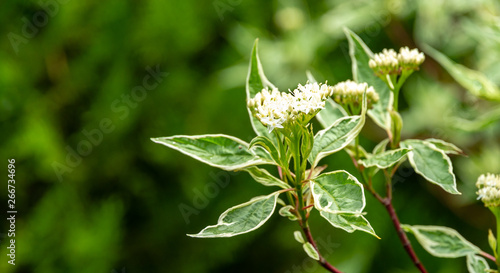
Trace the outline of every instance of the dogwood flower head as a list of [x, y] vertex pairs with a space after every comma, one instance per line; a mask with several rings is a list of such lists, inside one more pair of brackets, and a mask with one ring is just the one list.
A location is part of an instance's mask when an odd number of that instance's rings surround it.
[[260, 121], [263, 125], [267, 126], [270, 132], [275, 128], [283, 128], [289, 123], [296, 121], [304, 125], [318, 112], [325, 107], [325, 101], [329, 93], [329, 86], [325, 84], [311, 83], [304, 85], [300, 85], [294, 90], [287, 93], [281, 92], [276, 88], [272, 90], [266, 88], [256, 94], [254, 98], [248, 100], [247, 105], [252, 112]]
[[478, 188], [478, 199], [482, 200], [486, 207], [496, 207], [500, 206], [500, 175], [488, 174], [484, 175], [484, 174], [477, 179], [476, 185]]
[[425, 58], [424, 54], [423, 53], [418, 51], [418, 49], [413, 49], [411, 50], [407, 47], [402, 47], [398, 55], [398, 61], [402, 69], [411, 70], [418, 70], [418, 67], [424, 62]]
[[400, 48], [399, 53], [397, 53], [392, 49], [384, 49], [381, 53], [375, 54], [373, 58], [369, 60], [369, 65], [374, 71], [377, 76], [381, 77], [387, 75], [397, 75], [401, 74], [404, 70], [409, 71], [418, 70], [419, 66], [422, 64], [425, 59], [425, 55], [417, 50], [419, 49], [411, 49], [411, 51], [408, 47]]
[[377, 75], [398, 74], [399, 67], [398, 66], [398, 54], [392, 49], [386, 50], [388, 49], [383, 49], [382, 53], [375, 54], [373, 58], [369, 60], [369, 66], [374, 70]]
[[356, 107], [360, 105], [363, 99], [363, 94], [366, 92], [368, 107], [369, 108], [375, 103], [379, 100], [379, 95], [375, 92], [374, 88], [366, 83], [357, 83], [348, 79], [347, 81], [337, 83], [336, 85], [330, 88], [330, 95], [334, 101], [341, 105], [352, 105]]

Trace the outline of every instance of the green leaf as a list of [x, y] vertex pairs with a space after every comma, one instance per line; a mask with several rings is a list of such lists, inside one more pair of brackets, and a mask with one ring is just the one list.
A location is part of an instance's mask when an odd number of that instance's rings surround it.
[[391, 120], [391, 135], [392, 147], [396, 147], [399, 142], [400, 142], [401, 138], [401, 133], [403, 125], [403, 121], [401, 116], [397, 111], [391, 110], [389, 112]]
[[375, 146], [372, 152], [374, 154], [379, 154], [385, 152], [387, 144], [388, 144], [390, 140], [387, 138], [383, 140]]
[[317, 251], [311, 243], [307, 242], [303, 244], [303, 248], [307, 255], [311, 258], [318, 261], [320, 260], [319, 255]]
[[349, 50], [352, 63], [352, 72], [354, 81], [360, 83], [366, 82], [369, 85], [373, 86], [380, 98], [378, 102], [373, 105], [373, 108], [368, 111], [368, 114], [376, 124], [387, 131], [390, 131], [391, 127], [391, 120], [389, 110], [392, 109], [391, 92], [389, 88], [381, 79], [377, 77], [369, 66], [369, 60], [373, 57], [373, 53], [362, 40], [362, 39], [353, 32], [347, 28], [343, 28], [349, 42]]
[[464, 154], [462, 150], [453, 144], [439, 139], [435, 139], [431, 138], [432, 139], [427, 139], [424, 141], [431, 143], [436, 146], [439, 150], [441, 150], [447, 154], [456, 154], [456, 155], [460, 154]]
[[347, 172], [342, 170], [321, 174], [310, 181], [310, 187], [314, 200], [315, 208], [321, 211], [325, 211], [331, 213], [344, 213], [357, 214], [361, 213], [365, 205], [365, 199], [363, 186], [356, 178]]
[[410, 139], [411, 140], [406, 140], [400, 143], [400, 147], [412, 149], [408, 154], [409, 161], [417, 173], [418, 173], [430, 182], [439, 186], [449, 193], [456, 194], [461, 194], [457, 189], [455, 176], [450, 158], [443, 151], [439, 149], [432, 143], [420, 140]]
[[478, 254], [482, 251], [477, 247], [465, 239], [455, 230], [447, 227], [437, 226], [418, 226], [402, 225], [402, 228], [407, 232], [412, 232], [424, 249], [434, 256], [438, 257], [451, 258], [463, 257], [469, 255]]
[[490, 247], [493, 251], [494, 252], [494, 256], [496, 257], [498, 256], [496, 252], [497, 250], [497, 241], [495, 237], [495, 236], [491, 230], [492, 229], [489, 229], [488, 236], [488, 242]]
[[[247, 100], [252, 98], [263, 89], [267, 87], [271, 89], [276, 88], [266, 77], [263, 70], [258, 54], [258, 39], [256, 39], [252, 50], [247, 79], [246, 84], [246, 96]], [[266, 136], [270, 139], [274, 139], [273, 135], [269, 133], [268, 129], [255, 117], [253, 115], [250, 109], [247, 107], [248, 112], [250, 117], [251, 124], [254, 130], [257, 135]]]
[[392, 150], [384, 152], [379, 154], [373, 155], [368, 158], [359, 161], [366, 167], [373, 167], [375, 166], [380, 169], [384, 169], [388, 168], [392, 166], [404, 158], [405, 158], [406, 154], [411, 150], [409, 149], [399, 149], [395, 150]]
[[281, 165], [280, 155], [279, 152], [273, 142], [268, 138], [264, 136], [258, 136], [253, 139], [252, 140], [249, 145], [249, 149], [251, 149], [255, 146], [257, 145], [261, 147], [266, 150], [273, 160], [279, 165]]
[[367, 221], [365, 217], [360, 214], [352, 214], [342, 213], [340, 214], [330, 213], [326, 211], [320, 211], [320, 215], [324, 218], [331, 224], [335, 227], [342, 229], [350, 233], [355, 232], [353, 231], [359, 230], [370, 234], [380, 239], [380, 237], [378, 237], [368, 221]]
[[362, 184], [352, 175], [345, 171], [341, 170], [323, 174], [310, 181], [310, 188], [313, 196], [315, 208], [320, 211], [320, 215], [328, 221], [335, 227], [343, 229], [348, 232], [352, 232], [356, 230], [360, 230], [371, 234], [378, 237], [369, 223], [361, 214], [365, 204], [365, 198]]
[[483, 258], [479, 256], [475, 255], [467, 255], [467, 266], [469, 273], [483, 273], [487, 272], [490, 268], [486, 260]]
[[348, 116], [348, 115], [342, 106], [341, 106], [335, 102], [330, 98], [328, 98], [325, 102], [325, 108], [318, 112], [319, 113], [315, 116], [321, 125], [325, 128], [326, 128], [332, 124], [339, 119]]
[[367, 107], [366, 96], [366, 92], [363, 96], [362, 109], [361, 115], [357, 116], [349, 116], [339, 119], [325, 129], [318, 131], [314, 138], [314, 145], [308, 159], [312, 166], [315, 167], [321, 159], [342, 149], [355, 139], [365, 124]]
[[286, 205], [279, 210], [279, 214], [284, 217], [286, 217], [290, 220], [292, 221], [296, 221], [298, 219], [296, 215], [294, 213], [290, 212], [295, 209], [294, 207], [290, 205]]
[[431, 47], [424, 44], [423, 47], [427, 54], [436, 60], [456, 81], [471, 93], [476, 96], [484, 99], [496, 101], [500, 101], [500, 88], [495, 83], [491, 81], [483, 74], [477, 71], [468, 68], [462, 65], [455, 63], [442, 53]]
[[216, 225], [209, 226], [205, 228], [197, 234], [187, 234], [191, 237], [204, 238], [227, 237], [230, 237], [250, 232], [262, 226], [270, 217], [273, 213], [275, 209], [279, 193], [280, 192], [276, 192], [266, 196], [261, 196], [254, 198], [247, 202], [233, 207], [222, 213]]
[[301, 231], [295, 231], [294, 233], [294, 237], [296, 241], [302, 244], [304, 244], [306, 241], [304, 239]]
[[276, 186], [280, 187], [284, 189], [290, 188], [290, 186], [288, 185], [283, 181], [277, 178], [270, 174], [267, 170], [253, 166], [248, 168], [244, 168], [243, 171], [245, 171], [249, 173], [255, 181], [265, 186]]
[[248, 149], [249, 144], [235, 137], [219, 134], [213, 135], [200, 135], [192, 136], [180, 135], [168, 137], [152, 138], [152, 141], [169, 147], [209, 165], [230, 171], [235, 170], [242, 169], [250, 166], [264, 164], [273, 164], [273, 162], [261, 158], [252, 151]]

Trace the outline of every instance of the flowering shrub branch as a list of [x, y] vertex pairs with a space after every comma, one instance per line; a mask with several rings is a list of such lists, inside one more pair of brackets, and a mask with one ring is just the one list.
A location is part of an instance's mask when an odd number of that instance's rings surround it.
[[[393, 204], [392, 180], [396, 171], [406, 159], [422, 177], [452, 194], [459, 194], [449, 154], [462, 154], [461, 150], [453, 144], [437, 139], [401, 139], [403, 121], [398, 111], [399, 92], [407, 78], [416, 71], [425, 59], [424, 55], [416, 49], [401, 48], [399, 53], [391, 49], [374, 54], [356, 34], [346, 29], [353, 69], [353, 79], [330, 86], [326, 83], [317, 83], [309, 72], [309, 82], [283, 93], [266, 78], [258, 56], [256, 40], [251, 56], [246, 86], [247, 106], [250, 120], [256, 136], [249, 144], [235, 137], [225, 135], [175, 136], [151, 139], [157, 143], [162, 144], [210, 165], [229, 171], [247, 171], [255, 181], [265, 186], [282, 188], [267, 195], [255, 197], [244, 203], [232, 207], [223, 212], [215, 225], [208, 226], [190, 237], [205, 238], [230, 237], [250, 232], [262, 226], [272, 215], [279, 204], [280, 215], [298, 223], [300, 229], [294, 233], [294, 237], [302, 246], [307, 255], [330, 272], [341, 272], [323, 257], [312, 235], [308, 220], [312, 210], [317, 210], [321, 216], [334, 227], [350, 232], [363, 231], [379, 239], [365, 215], [365, 189], [373, 195], [386, 209], [405, 250], [419, 272], [427, 272], [415, 253], [406, 234], [411, 232], [428, 252], [439, 257], [467, 257], [468, 268], [489, 269], [488, 263], [480, 255], [496, 260], [498, 249], [495, 237], [491, 234], [489, 240], [494, 252], [494, 257], [465, 240], [454, 230], [443, 227], [408, 225], [401, 224]], [[500, 178], [489, 175], [478, 180], [479, 196], [498, 218], [500, 214], [497, 207], [500, 202]], [[368, 116], [387, 133], [387, 139], [382, 140], [370, 153], [360, 145], [359, 135]], [[328, 166], [319, 166], [321, 159], [343, 150], [348, 153], [358, 171], [360, 179], [344, 170], [335, 170], [322, 173]], [[385, 193], [381, 194], [374, 189], [375, 175], [383, 175], [385, 182]], [[311, 121], [315, 116], [324, 128], [314, 133]], [[277, 169], [277, 178], [261, 165], [271, 165]]]

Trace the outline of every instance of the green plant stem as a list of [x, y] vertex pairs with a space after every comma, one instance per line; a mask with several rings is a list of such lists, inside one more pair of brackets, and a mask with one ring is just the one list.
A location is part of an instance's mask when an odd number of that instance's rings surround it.
[[396, 90], [396, 87], [394, 91], [393, 89], [394, 98], [393, 107], [394, 111], [396, 111], [397, 113], [398, 109], [399, 94], [399, 90]]
[[[295, 188], [297, 197], [297, 201], [296, 205], [297, 213], [299, 217], [299, 223], [306, 237], [308, 242], [315, 248], [318, 253], [319, 259], [318, 263], [324, 268], [330, 272], [337, 273], [342, 273], [327, 261], [321, 254], [314, 240], [309, 227], [308, 223], [308, 219], [306, 215], [308, 206], [304, 206], [303, 194], [302, 187], [303, 186], [302, 179], [305, 172], [305, 168], [306, 164], [301, 164], [301, 151], [300, 147], [301, 143], [301, 135], [295, 135], [292, 141], [293, 156], [295, 173]], [[311, 172], [313, 171], [313, 167], [311, 167]]]
[[300, 153], [300, 136], [295, 136], [294, 147], [294, 152], [293, 156], [294, 160], [295, 176], [295, 185], [297, 194], [298, 204], [298, 212], [300, 216], [301, 219], [305, 221], [306, 219], [305, 215], [305, 211], [303, 210], [302, 209], [304, 205], [303, 200], [302, 183], [301, 183], [304, 171], [302, 170], [301, 166], [302, 166], [301, 162]]
[[356, 163], [359, 159], [359, 136], [360, 135], [356, 136], [355, 141], [355, 149]]

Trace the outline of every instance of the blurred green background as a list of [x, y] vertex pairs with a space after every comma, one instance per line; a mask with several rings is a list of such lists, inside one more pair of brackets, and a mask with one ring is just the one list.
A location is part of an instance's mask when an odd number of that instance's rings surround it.
[[[225, 209], [272, 190], [250, 180], [249, 174], [223, 172], [153, 142], [149, 138], [179, 134], [225, 133], [249, 141], [254, 137], [245, 107], [244, 85], [251, 48], [255, 38], [260, 38], [260, 56], [268, 78], [284, 91], [305, 82], [307, 69], [319, 80], [333, 83], [351, 78], [351, 66], [343, 26], [353, 29], [375, 53], [385, 48], [416, 47], [425, 43], [441, 51], [455, 61], [483, 73], [496, 84], [500, 84], [500, 3], [495, 0], [380, 0], [270, 1], [230, 0], [198, 1], [124, 0], [90, 1], [51, 0], [31, 1], [3, 0], [0, 5], [0, 128], [1, 174], [7, 175], [7, 158], [16, 159], [17, 253], [15, 266], [7, 265], [7, 220], [0, 221], [0, 271], [49, 273], [70, 272], [174, 272], [189, 273], [218, 272], [325, 272], [308, 258], [292, 236], [298, 225], [276, 214], [259, 231], [229, 239], [196, 239], [185, 236], [215, 222]], [[432, 58], [428, 57], [421, 70], [413, 75], [403, 89], [400, 105], [404, 121], [404, 138], [436, 137], [455, 143], [467, 153], [468, 157], [453, 157], [460, 196], [451, 196], [404, 168], [394, 186], [396, 207], [403, 223], [448, 226], [456, 229], [470, 241], [487, 251], [487, 230], [494, 227], [494, 219], [475, 198], [475, 180], [483, 172], [500, 172], [500, 128], [498, 116], [499, 103], [476, 98], [459, 85]], [[367, 217], [382, 240], [360, 232], [350, 234], [334, 228], [316, 214], [312, 215], [312, 230], [329, 261], [344, 272], [417, 272], [400, 245], [386, 212], [371, 196], [367, 196]], [[439, 259], [427, 254], [410, 235], [419, 256], [430, 272], [466, 272], [465, 259]], [[362, 142], [368, 149], [384, 138], [384, 133], [370, 122], [364, 130]], [[344, 168], [354, 172], [347, 154], [341, 152], [324, 161], [330, 170]], [[7, 211], [7, 177], [0, 195], [0, 211]], [[469, 121], [469, 127], [460, 126]]]

